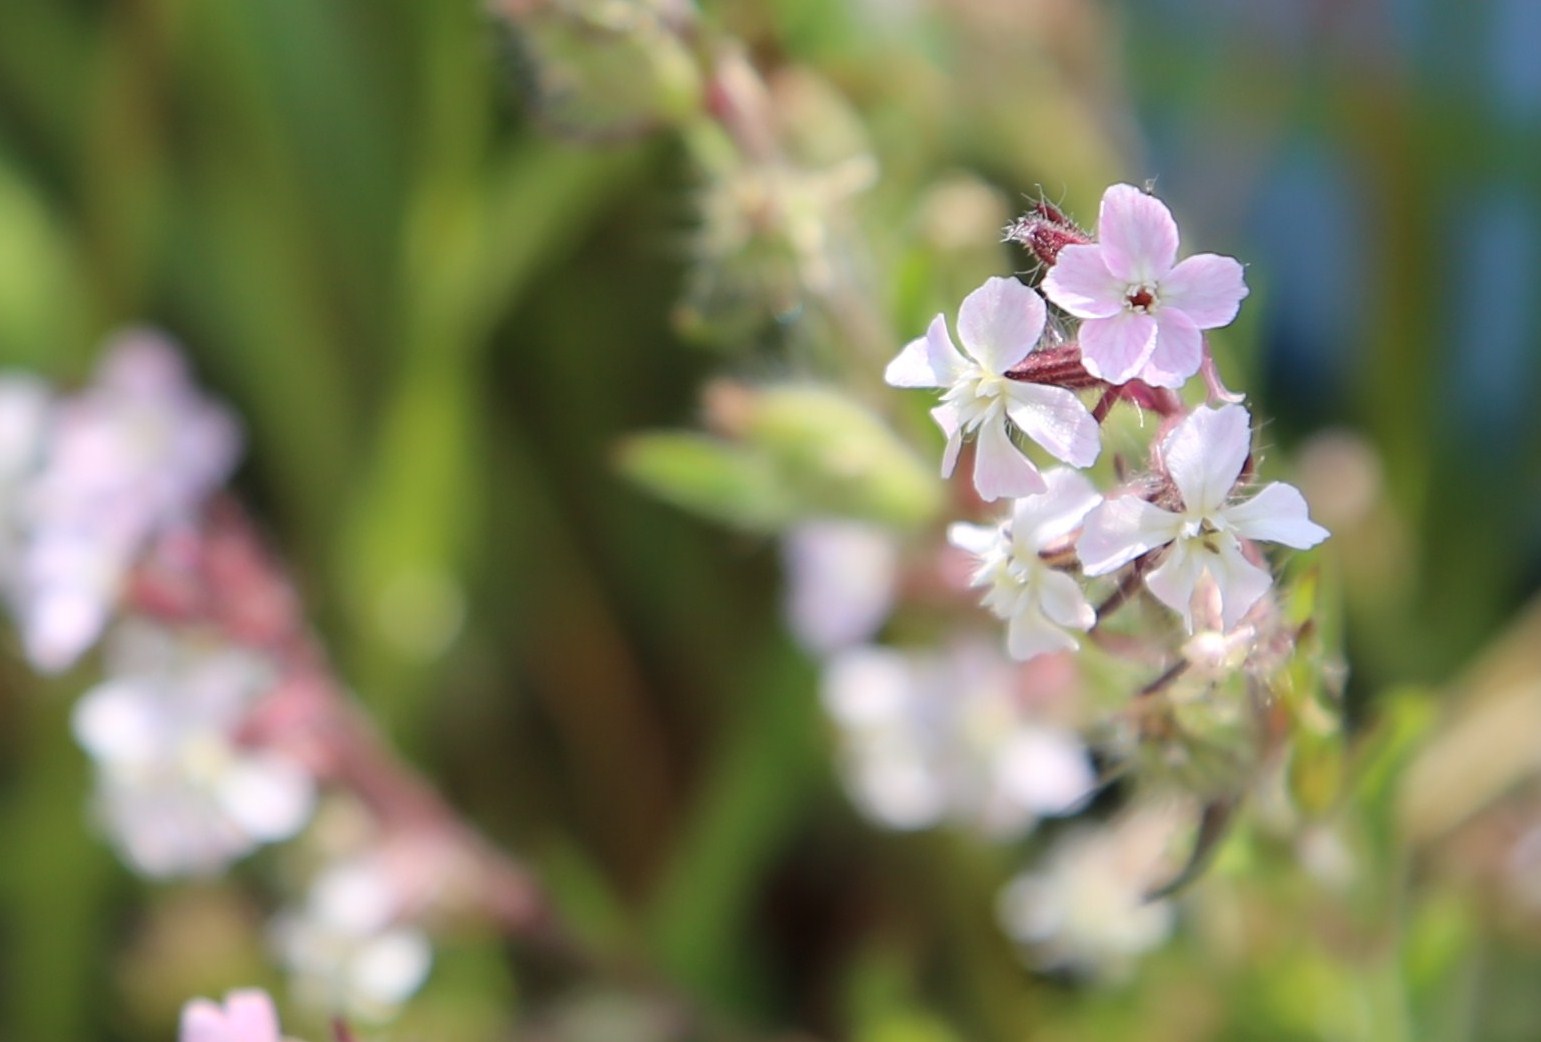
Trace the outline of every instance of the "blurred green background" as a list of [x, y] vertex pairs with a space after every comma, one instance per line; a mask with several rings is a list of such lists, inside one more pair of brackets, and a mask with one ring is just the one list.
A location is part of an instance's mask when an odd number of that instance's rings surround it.
[[[766, 76], [787, 72], [808, 154], [827, 168], [858, 152], [876, 160], [874, 185], [813, 214], [843, 293], [803, 310], [752, 278], [725, 286], [699, 227], [714, 180], [710, 143], [670, 106], [705, 42], [659, 57], [664, 99], [633, 126], [627, 96], [559, 97], [539, 81], [557, 41], [509, 29], [477, 4], [396, 0], [0, 0], [0, 362], [79, 382], [106, 332], [129, 322], [161, 325], [184, 341], [202, 380], [244, 416], [250, 445], [238, 485], [293, 568], [341, 671], [389, 733], [490, 834], [532, 861], [594, 943], [649, 967], [741, 1028], [893, 1042], [1036, 1038], [1534, 1038], [1541, 1035], [1528, 947], [1479, 944], [1464, 897], [1440, 897], [1420, 912], [1403, 948], [1393, 909], [1360, 895], [1309, 896], [1277, 855], [1235, 868], [1278, 905], [1349, 923], [1324, 955], [1307, 918], [1233, 951], [1199, 930], [1156, 959], [1139, 984], [1101, 994], [1032, 981], [992, 923], [991, 896], [1014, 858], [957, 835], [886, 836], [859, 822], [836, 788], [811, 666], [781, 631], [774, 544], [720, 528], [650, 498], [617, 474], [616, 445], [638, 429], [695, 425], [707, 378], [835, 375], [880, 404], [879, 363], [985, 275], [1027, 264], [996, 244], [1001, 226], [1039, 187], [1089, 224], [1106, 183], [1155, 179], [1194, 249], [1244, 258], [1253, 299], [1220, 342], [1222, 369], [1273, 419], [1264, 440], [1296, 461], [1309, 494], [1351, 491], [1337, 531], [1357, 719], [1395, 718], [1365, 761], [1386, 772], [1439, 701], [1409, 691], [1442, 689], [1525, 602], [1541, 573], [1536, 292], [1541, 194], [1541, 8], [1524, 0], [1293, 1], [727, 0], [702, 4], [704, 40], [738, 40]], [[43, 688], [8, 654], [0, 736], [0, 1039], [166, 1038], [184, 996], [272, 978], [259, 959], [261, 901], [236, 882], [142, 890], [86, 830], [86, 767], [66, 732], [67, 700], [91, 668]], [[405, 1037], [494, 1037], [526, 1000], [494, 941], [452, 940]], [[1450, 970], [1485, 951], [1493, 969], [1474, 983]], [[1361, 795], [1373, 811], [1389, 783], [1372, 776]]]

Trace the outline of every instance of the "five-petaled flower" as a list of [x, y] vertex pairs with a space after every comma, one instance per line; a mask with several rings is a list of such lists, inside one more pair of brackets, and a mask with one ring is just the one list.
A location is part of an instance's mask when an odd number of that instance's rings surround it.
[[1086, 575], [1104, 575], [1157, 548], [1172, 544], [1164, 559], [1146, 578], [1146, 585], [1158, 599], [1181, 614], [1190, 633], [1193, 629], [1192, 599], [1202, 576], [1208, 575], [1220, 599], [1222, 627], [1231, 629], [1271, 586], [1271, 573], [1246, 559], [1239, 540], [1263, 540], [1305, 550], [1326, 538], [1329, 532], [1308, 519], [1307, 505], [1298, 490], [1285, 483], [1268, 483], [1252, 499], [1232, 504], [1227, 501], [1250, 452], [1250, 416], [1242, 406], [1232, 405], [1217, 409], [1199, 406], [1162, 441], [1160, 459], [1183, 502], [1180, 511], [1169, 511], [1133, 494], [1109, 498], [1087, 516], [1077, 547]]
[[1046, 492], [1016, 500], [1009, 521], [999, 526], [950, 525], [948, 540], [980, 559], [970, 585], [986, 589], [982, 604], [1008, 624], [1008, 650], [1015, 659], [1026, 660], [1047, 652], [1075, 649], [1079, 645], [1071, 630], [1087, 631], [1095, 623], [1095, 613], [1073, 577], [1050, 566], [1040, 555], [1057, 543], [1064, 544], [1101, 499], [1088, 480], [1074, 471], [1058, 467], [1045, 474]]
[[1090, 466], [1101, 452], [1098, 426], [1083, 402], [1069, 389], [1012, 380], [1005, 374], [1023, 361], [1041, 339], [1047, 311], [1037, 292], [1014, 279], [994, 277], [966, 297], [959, 310], [957, 328], [967, 358], [952, 344], [943, 315], [936, 315], [925, 336], [912, 341], [887, 367], [884, 378], [892, 386], [946, 388], [941, 405], [931, 412], [948, 438], [942, 466], [944, 477], [952, 473], [964, 436], [972, 434], [977, 439], [974, 480], [979, 495], [986, 500], [1031, 495], [1047, 488], [1037, 467], [1014, 444], [1007, 422], [1057, 458], [1078, 467]]
[[1246, 293], [1242, 266], [1232, 257], [1200, 253], [1175, 264], [1179, 232], [1165, 204], [1130, 185], [1109, 186], [1101, 202], [1096, 244], [1063, 246], [1042, 285], [1047, 298], [1082, 321], [1079, 337], [1084, 367], [1093, 375], [1118, 385], [1136, 377], [1153, 386], [1176, 388], [1199, 370], [1203, 357], [1202, 330], [1225, 326], [1233, 320]]

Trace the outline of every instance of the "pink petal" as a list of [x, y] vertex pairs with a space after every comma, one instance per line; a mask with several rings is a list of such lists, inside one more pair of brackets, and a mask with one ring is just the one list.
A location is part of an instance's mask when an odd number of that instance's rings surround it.
[[1154, 316], [1136, 311], [1122, 311], [1113, 317], [1088, 319], [1082, 323], [1079, 335], [1083, 364], [1090, 374], [1114, 384], [1122, 384], [1138, 375], [1155, 349], [1157, 338], [1157, 326]]
[[1203, 338], [1198, 328], [1183, 313], [1163, 306], [1156, 315], [1157, 333], [1156, 343], [1149, 359], [1140, 373], [1140, 379], [1153, 386], [1171, 388], [1180, 387], [1199, 370], [1203, 360]]
[[1055, 263], [1043, 280], [1042, 289], [1048, 299], [1074, 316], [1081, 319], [1111, 317], [1123, 310], [1127, 288], [1126, 283], [1112, 275], [1104, 261], [1101, 247], [1094, 245], [1072, 245], [1062, 248]]
[[227, 994], [225, 1004], [227, 1024], [231, 1030], [231, 1042], [279, 1042], [279, 1024], [273, 1002], [265, 992], [255, 989], [244, 989]]
[[1045, 304], [1037, 292], [1013, 278], [992, 277], [963, 300], [958, 317], [958, 332], [965, 351], [987, 370], [997, 374], [1003, 373], [1021, 361], [1041, 338], [1046, 318]]
[[1082, 536], [1077, 543], [1077, 551], [1086, 575], [1105, 574], [1174, 539], [1182, 523], [1182, 518], [1133, 495], [1126, 495], [1106, 500], [1087, 515]]
[[952, 343], [943, 314], [939, 314], [932, 320], [925, 336], [911, 341], [889, 364], [885, 370], [885, 382], [891, 386], [913, 388], [932, 388], [949, 385], [966, 364]]
[[191, 1000], [184, 1005], [180, 1016], [179, 1042], [227, 1042], [229, 1037], [224, 1012], [213, 1002], [202, 998]]
[[1157, 199], [1130, 185], [1115, 185], [1107, 188], [1101, 203], [1097, 235], [1104, 262], [1113, 276], [1128, 284], [1153, 283], [1161, 280], [1171, 270], [1178, 245], [1178, 230], [1167, 207]]
[[1200, 329], [1218, 328], [1229, 324], [1236, 316], [1241, 302], [1249, 293], [1244, 281], [1244, 270], [1239, 262], [1230, 257], [1207, 253], [1192, 256], [1179, 263], [1161, 280], [1159, 290], [1163, 307], [1181, 311]]
[[1008, 652], [1017, 661], [1026, 661], [1043, 654], [1066, 650], [1072, 650], [1078, 647], [1076, 639], [1034, 609], [1013, 616], [1008, 622], [1007, 633]]
[[1182, 494], [1185, 507], [1190, 513], [1208, 515], [1216, 513], [1224, 503], [1236, 481], [1250, 449], [1250, 417], [1246, 409], [1238, 405], [1228, 405], [1217, 409], [1199, 406], [1170, 433], [1162, 444], [1162, 457], [1167, 471]]
[[944, 404], [930, 410], [930, 414], [942, 430], [947, 439], [942, 460], [940, 473], [943, 478], [949, 477], [953, 472], [962, 444], [961, 423], [955, 407], [949, 404]]
[[1077, 467], [1086, 467], [1094, 463], [1100, 452], [1100, 428], [1080, 398], [1065, 388], [1013, 382], [1008, 389], [1007, 413], [1015, 425], [1033, 441], [1061, 460]]
[[1086, 515], [1102, 500], [1089, 480], [1074, 470], [1060, 467], [1042, 473], [1048, 488], [1041, 494], [1018, 499], [1013, 507], [1012, 522], [1013, 539], [1020, 552], [1028, 556], [1036, 554], [1052, 543], [1069, 535], [1082, 524]]
[[986, 501], [1032, 495], [1044, 491], [1047, 485], [1036, 467], [1013, 443], [1008, 436], [1003, 419], [982, 423], [977, 435], [974, 477], [976, 491]]
[[1307, 504], [1299, 491], [1293, 486], [1282, 483], [1271, 483], [1260, 490], [1258, 494], [1245, 502], [1226, 508], [1222, 515], [1236, 533], [1244, 538], [1274, 542], [1300, 549], [1316, 546], [1330, 534], [1326, 529], [1309, 520]]

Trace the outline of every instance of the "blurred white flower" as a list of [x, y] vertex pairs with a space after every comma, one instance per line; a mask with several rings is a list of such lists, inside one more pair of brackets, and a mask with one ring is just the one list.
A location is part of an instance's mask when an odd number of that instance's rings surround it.
[[1004, 929], [1023, 949], [1031, 964], [1043, 969], [1065, 970], [1090, 976], [1117, 978], [1129, 972], [1136, 957], [1164, 942], [1172, 929], [1175, 913], [1169, 900], [1148, 900], [1147, 894], [1169, 880], [1176, 870], [1171, 848], [1186, 820], [1177, 807], [1140, 807], [1103, 826], [1082, 826], [1060, 839], [1037, 869], [1017, 876], [1001, 893], [998, 911]]
[[899, 548], [895, 537], [883, 528], [861, 522], [828, 520], [804, 523], [787, 533], [782, 543], [787, 585], [785, 609], [789, 630], [802, 646], [816, 655], [826, 655], [870, 638], [882, 626], [892, 606], [896, 589]]
[[11, 592], [28, 657], [38, 668], [53, 672], [67, 668], [97, 638], [107, 621], [123, 577], [148, 538], [188, 516], [228, 477], [240, 453], [240, 430], [227, 410], [199, 394], [189, 381], [184, 362], [169, 341], [150, 331], [121, 334], [108, 348], [93, 385], [57, 404], [38, 473], [28, 482], [19, 500], [21, 541]]
[[846, 650], [830, 660], [823, 677], [823, 701], [840, 730], [844, 781], [855, 805], [874, 821], [894, 829], [921, 829], [949, 820], [968, 824], [992, 836], [1011, 836], [1028, 830], [1041, 817], [1075, 811], [1095, 788], [1096, 778], [1081, 740], [1072, 732], [1042, 718], [1018, 691], [1018, 671], [994, 650], [968, 645], [941, 655], [912, 654], [878, 646]]
[[301, 766], [279, 753], [242, 747], [236, 734], [255, 700], [269, 685], [272, 669], [256, 656], [142, 622], [129, 622], [115, 631], [109, 647], [107, 679], [88, 692], [73, 709], [72, 726], [77, 739], [97, 763], [97, 810], [111, 838], [131, 867], [151, 877], [216, 873], [260, 844], [292, 837], [308, 820], [314, 804], [314, 781]]
[[180, 1020], [179, 1042], [281, 1042], [277, 1015], [273, 1002], [266, 992], [256, 989], [241, 989], [227, 994], [223, 1005], [201, 998], [190, 1000], [183, 1008]]
[[314, 879], [303, 909], [283, 912], [274, 923], [272, 937], [279, 954], [291, 973], [296, 994], [320, 1008], [375, 1022], [388, 1021], [427, 978], [433, 954], [427, 937], [419, 930], [400, 922], [404, 899], [385, 858], [362, 855], [329, 867]]

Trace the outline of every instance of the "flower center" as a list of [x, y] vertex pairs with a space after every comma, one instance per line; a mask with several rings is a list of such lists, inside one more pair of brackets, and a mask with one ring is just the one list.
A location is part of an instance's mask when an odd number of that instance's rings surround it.
[[1140, 284], [1130, 288], [1126, 295], [1126, 305], [1133, 310], [1145, 313], [1153, 311], [1159, 302], [1154, 287], [1144, 284]]

